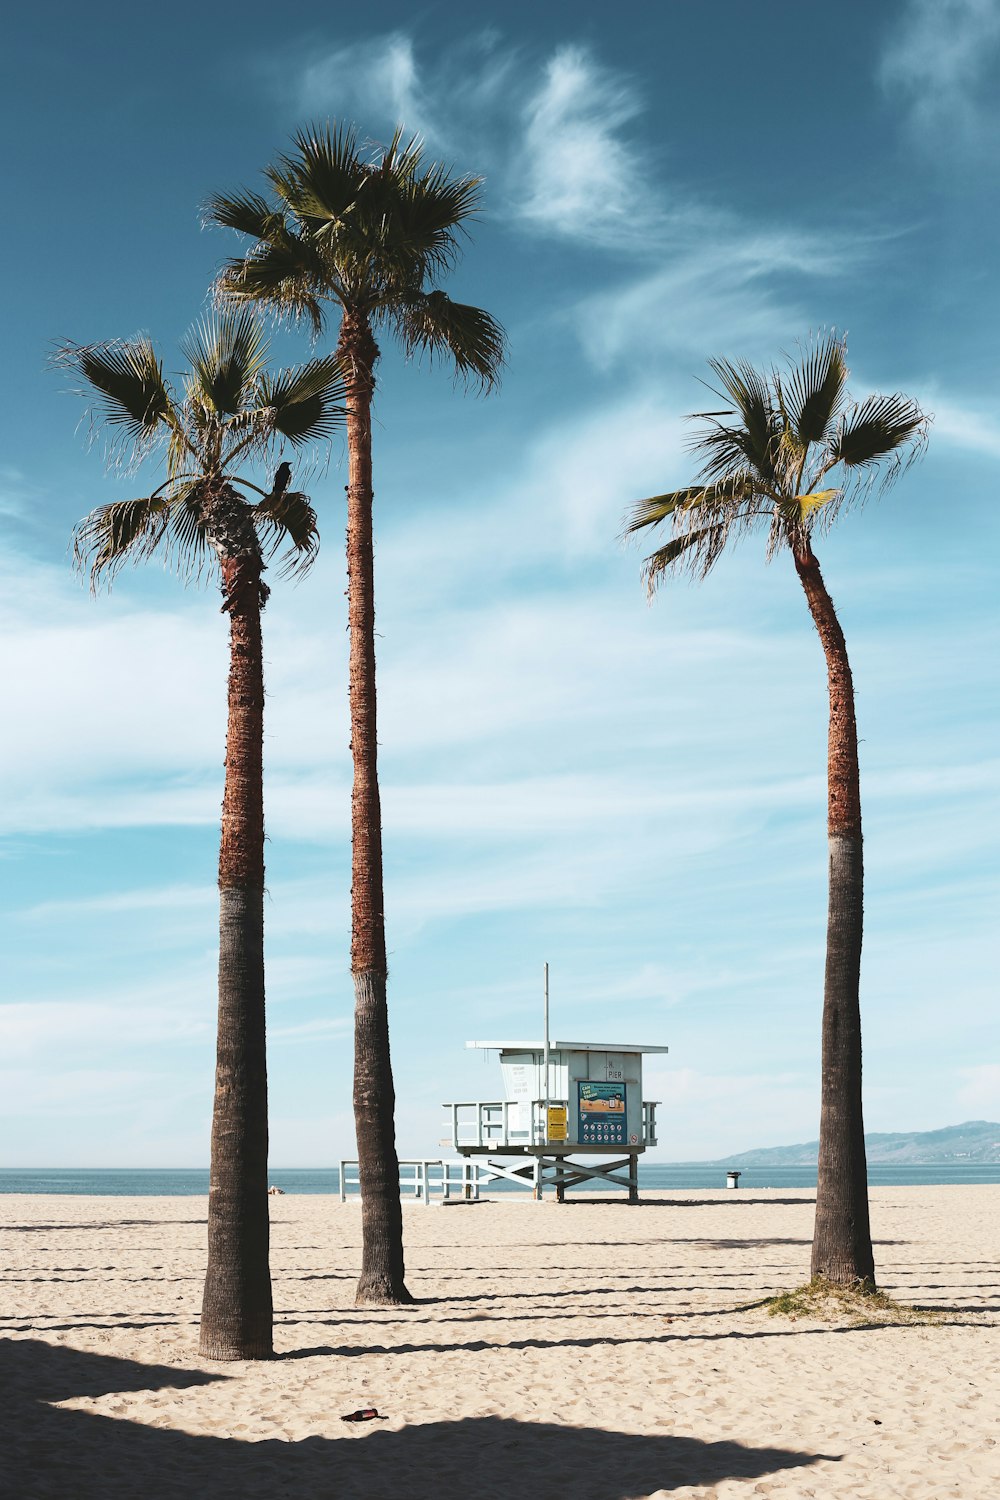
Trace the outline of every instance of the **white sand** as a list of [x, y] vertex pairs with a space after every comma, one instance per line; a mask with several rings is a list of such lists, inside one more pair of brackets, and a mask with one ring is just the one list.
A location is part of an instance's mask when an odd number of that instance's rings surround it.
[[[420, 1302], [411, 1309], [357, 1310], [352, 1306], [360, 1232], [360, 1209], [321, 1196], [272, 1199], [277, 1362], [213, 1366], [196, 1355], [205, 1234], [205, 1200], [0, 1196], [2, 1424], [0, 1495], [15, 1497], [121, 1497], [405, 1497], [504, 1496], [519, 1500], [753, 1496], [996, 1500], [1000, 1495], [1000, 1188], [910, 1187], [872, 1190], [877, 1265], [882, 1286], [899, 1299], [949, 1310], [942, 1324], [864, 1328], [775, 1319], [744, 1305], [807, 1280], [813, 1194], [780, 1190], [656, 1195], [639, 1208], [581, 1200], [562, 1207], [510, 1198], [446, 1209], [406, 1206], [408, 1286]], [[388, 1420], [350, 1427], [338, 1415], [375, 1404]]]

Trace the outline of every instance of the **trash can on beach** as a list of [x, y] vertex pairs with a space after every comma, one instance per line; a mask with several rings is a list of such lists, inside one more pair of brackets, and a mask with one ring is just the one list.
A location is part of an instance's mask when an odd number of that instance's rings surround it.
[[727, 1173], [727, 1181], [726, 1185], [728, 1189], [738, 1189], [741, 1172], [738, 1170], [729, 1170]]

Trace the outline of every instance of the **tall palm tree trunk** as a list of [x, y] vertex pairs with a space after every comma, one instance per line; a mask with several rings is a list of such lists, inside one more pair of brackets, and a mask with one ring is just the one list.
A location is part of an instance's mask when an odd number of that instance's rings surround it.
[[352, 933], [351, 962], [355, 993], [354, 1106], [362, 1208], [363, 1248], [356, 1302], [389, 1305], [411, 1302], [404, 1280], [402, 1217], [394, 1121], [395, 1101], [389, 1044], [380, 798], [377, 775], [377, 747], [372, 506], [371, 417], [375, 365], [379, 352], [365, 316], [344, 311], [338, 351], [344, 361], [349, 465], [347, 539], [349, 622], [349, 687], [353, 765], [352, 816]]
[[265, 1359], [273, 1356], [267, 1177], [268, 1138], [263, 943], [264, 830], [262, 784], [263, 684], [261, 625], [262, 586], [260, 557], [246, 554], [222, 558], [224, 609], [229, 612], [231, 647], [225, 777], [219, 869], [220, 927], [218, 1039], [208, 1218], [208, 1262], [201, 1319], [200, 1354], [218, 1360]]
[[811, 1273], [839, 1284], [876, 1284], [870, 1228], [862, 1101], [862, 1059], [859, 985], [863, 919], [863, 853], [857, 735], [853, 683], [843, 632], [811, 547], [807, 541], [793, 548], [795, 564], [827, 660], [829, 699], [828, 768], [828, 826], [829, 872], [827, 944], [823, 1008], [821, 1105], [816, 1212]]

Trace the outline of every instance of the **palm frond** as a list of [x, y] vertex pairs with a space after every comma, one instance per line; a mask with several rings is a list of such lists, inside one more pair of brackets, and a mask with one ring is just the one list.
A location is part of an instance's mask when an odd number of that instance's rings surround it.
[[203, 223], [229, 228], [256, 240], [273, 241], [288, 233], [288, 227], [283, 214], [269, 203], [262, 195], [245, 190], [232, 195], [214, 194], [206, 201], [202, 210]]
[[98, 506], [77, 524], [72, 533], [72, 555], [75, 568], [89, 577], [92, 590], [96, 591], [102, 581], [112, 582], [125, 563], [140, 561], [152, 555], [166, 541], [171, 499], [164, 497], [145, 497]]
[[434, 164], [424, 172], [386, 185], [390, 211], [385, 217], [387, 249], [394, 248], [404, 263], [420, 267], [422, 278], [441, 274], [452, 267], [458, 259], [465, 221], [473, 217], [480, 207], [482, 178], [474, 176], [452, 177], [442, 164]]
[[274, 241], [260, 241], [242, 258], [231, 258], [225, 263], [216, 280], [214, 289], [217, 302], [223, 305], [257, 304], [266, 306], [281, 316], [286, 316], [295, 321], [307, 321], [317, 336], [323, 331], [325, 319], [319, 292], [328, 280], [321, 257], [304, 237], [290, 234]]
[[761, 486], [774, 487], [781, 440], [780, 432], [776, 427], [771, 440], [765, 451], [766, 463], [760, 467], [757, 463], [758, 446], [744, 426], [736, 424], [730, 426], [713, 420], [707, 428], [693, 434], [687, 441], [687, 447], [694, 457], [701, 460], [700, 476], [711, 484], [719, 483], [749, 472], [755, 473]]
[[813, 343], [799, 362], [793, 365], [789, 376], [783, 380], [776, 375], [774, 383], [795, 436], [803, 448], [824, 440], [844, 401], [848, 373], [845, 341], [832, 332]]
[[279, 572], [284, 576], [298, 577], [305, 573], [312, 565], [318, 552], [320, 541], [317, 516], [308, 496], [300, 492], [286, 490], [267, 497], [253, 508], [253, 520], [260, 538], [264, 559], [270, 561], [287, 544], [286, 550], [279, 557]]
[[442, 290], [410, 295], [406, 300], [384, 309], [382, 315], [391, 321], [408, 354], [427, 351], [432, 361], [435, 356], [449, 355], [459, 376], [476, 380], [483, 389], [498, 383], [506, 352], [506, 339], [501, 325], [488, 313], [477, 307], [452, 301]]
[[929, 419], [914, 400], [898, 393], [890, 395], [871, 395], [846, 414], [828, 447], [832, 463], [842, 463], [848, 469], [868, 469], [884, 458], [896, 455], [897, 461], [887, 472], [886, 483], [890, 482], [904, 465], [917, 456], [925, 444]]
[[711, 511], [731, 507], [751, 498], [754, 492], [752, 475], [744, 471], [714, 484], [689, 486], [669, 493], [635, 501], [627, 516], [624, 535], [631, 534], [683, 512], [701, 508]]
[[259, 384], [258, 399], [265, 412], [270, 431], [279, 433], [295, 446], [332, 437], [346, 421], [346, 392], [339, 359], [333, 354], [272, 377], [267, 375]]
[[181, 341], [181, 349], [191, 366], [192, 376], [188, 390], [204, 401], [216, 416], [232, 415], [242, 410], [252, 393], [254, 384], [264, 368], [269, 347], [259, 317], [252, 308], [216, 312], [203, 318]]
[[648, 593], [652, 594], [665, 575], [671, 571], [687, 570], [695, 577], [705, 577], [723, 552], [728, 534], [725, 522], [684, 532], [644, 559], [642, 566], [642, 576]]
[[308, 127], [297, 132], [293, 138], [297, 155], [281, 155], [277, 165], [265, 169], [265, 176], [274, 190], [296, 217], [311, 228], [319, 228], [341, 221], [354, 205], [369, 176], [368, 167], [359, 156], [357, 131], [353, 126], [328, 122], [324, 125]]
[[200, 576], [206, 564], [211, 561], [208, 536], [201, 496], [201, 481], [184, 487], [173, 499], [170, 510], [170, 521], [172, 556], [178, 571], [186, 578], [196, 578]]
[[162, 365], [148, 336], [135, 339], [83, 346], [65, 343], [55, 352], [54, 363], [77, 372], [87, 384], [79, 393], [86, 396], [96, 392], [98, 410], [105, 421], [113, 427], [122, 429], [125, 440], [132, 443], [137, 456], [178, 423], [172, 396], [164, 380]]
[[766, 378], [745, 360], [731, 361], [720, 358], [709, 360], [709, 365], [735, 404], [743, 429], [741, 446], [747, 459], [763, 477], [773, 477], [777, 458], [777, 444], [780, 439], [780, 426]]

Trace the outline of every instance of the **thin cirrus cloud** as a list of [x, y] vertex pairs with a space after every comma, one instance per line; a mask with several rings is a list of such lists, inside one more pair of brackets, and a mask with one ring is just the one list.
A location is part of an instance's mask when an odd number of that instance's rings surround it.
[[877, 242], [873, 236], [782, 230], [750, 233], [733, 218], [719, 213], [711, 245], [696, 236], [672, 255], [663, 268], [582, 298], [569, 315], [585, 351], [595, 365], [606, 368], [642, 355], [659, 355], [669, 351], [704, 354], [721, 349], [770, 350], [788, 336], [788, 329], [805, 329], [823, 321], [816, 285], [835, 285], [873, 254]]
[[917, 134], [937, 148], [979, 142], [985, 129], [996, 130], [995, 82], [1000, 53], [1000, 0], [909, 0], [884, 54], [878, 72], [885, 92], [903, 101], [910, 124]]

